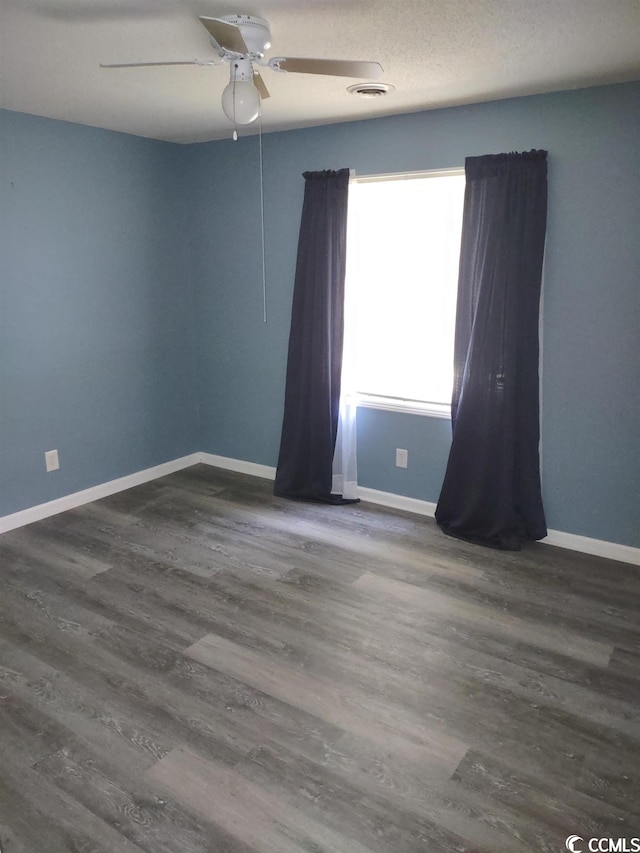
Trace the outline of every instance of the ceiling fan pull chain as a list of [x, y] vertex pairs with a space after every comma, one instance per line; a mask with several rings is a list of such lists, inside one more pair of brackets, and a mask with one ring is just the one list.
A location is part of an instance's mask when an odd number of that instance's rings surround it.
[[237, 126], [236, 115], [236, 74], [237, 64], [238, 63], [234, 64], [232, 72], [233, 76], [233, 95], [232, 99], [233, 107], [233, 118], [234, 128], [232, 137], [234, 142], [238, 140]]
[[233, 89], [233, 119], [234, 127], [233, 131], [232, 136], [233, 141], [238, 141], [238, 134], [237, 127], [238, 127], [236, 119], [236, 113], [235, 106], [236, 108], [235, 91], [235, 76], [234, 74]]
[[263, 295], [263, 322], [267, 324], [267, 303], [266, 280], [265, 238], [264, 211], [264, 191], [263, 168], [262, 126], [262, 109], [260, 103], [259, 120], [259, 148], [260, 182], [261, 231], [262, 251], [262, 273]]

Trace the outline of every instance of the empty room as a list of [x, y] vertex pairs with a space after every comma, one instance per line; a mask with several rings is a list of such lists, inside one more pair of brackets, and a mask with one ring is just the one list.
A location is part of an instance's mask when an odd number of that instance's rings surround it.
[[637, 0], [127, 0], [0, 0], [0, 853], [578, 853], [640, 850], [640, 4]]

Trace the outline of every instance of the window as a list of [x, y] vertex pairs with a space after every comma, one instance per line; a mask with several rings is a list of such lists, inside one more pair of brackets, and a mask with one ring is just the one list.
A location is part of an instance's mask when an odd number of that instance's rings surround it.
[[454, 171], [353, 178], [350, 183], [347, 273], [347, 344], [353, 364], [353, 381], [359, 405], [396, 409], [449, 417], [453, 377], [453, 348], [458, 272], [465, 179], [463, 169]]

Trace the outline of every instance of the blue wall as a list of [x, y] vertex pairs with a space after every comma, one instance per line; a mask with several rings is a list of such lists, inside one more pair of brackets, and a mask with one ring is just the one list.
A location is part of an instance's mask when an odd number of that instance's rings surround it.
[[[199, 387], [203, 450], [269, 465], [276, 464], [281, 420], [289, 317], [303, 186], [302, 171], [349, 167], [362, 174], [462, 166], [466, 156], [539, 148], [548, 149], [550, 194], [546, 258], [543, 333], [543, 490], [549, 528], [640, 547], [640, 357], [639, 316], [640, 84], [625, 84], [274, 134], [263, 137], [269, 323], [262, 323], [258, 150], [256, 137], [189, 147], [190, 179], [198, 217], [198, 247]], [[359, 480], [361, 485], [436, 502], [448, 454], [450, 430], [446, 421], [411, 415], [359, 410]], [[409, 469], [395, 469], [395, 447], [409, 449]]]
[[[640, 243], [638, 229], [640, 206], [640, 84], [625, 84], [274, 134], [263, 136], [268, 323], [263, 323], [258, 138], [178, 146], [6, 112], [0, 117], [0, 275], [0, 515], [198, 450], [269, 465], [276, 464], [281, 422], [289, 320], [303, 189], [302, 171], [349, 166], [363, 174], [461, 166], [466, 156], [536, 148], [548, 149], [550, 190], [543, 319], [543, 490], [549, 528], [640, 547], [640, 338]], [[404, 414], [359, 410], [359, 479], [363, 486], [436, 501], [449, 449], [448, 421]], [[59, 448], [62, 470], [45, 475], [43, 452]], [[409, 469], [395, 468], [395, 447], [409, 450]]]
[[[100, 130], [3, 111], [0, 115], [0, 276], [0, 516], [169, 460], [198, 449], [196, 400], [194, 390], [193, 303], [184, 225], [185, 201], [181, 179], [183, 148]], [[46, 474], [43, 452], [55, 448], [59, 451], [61, 470]]]

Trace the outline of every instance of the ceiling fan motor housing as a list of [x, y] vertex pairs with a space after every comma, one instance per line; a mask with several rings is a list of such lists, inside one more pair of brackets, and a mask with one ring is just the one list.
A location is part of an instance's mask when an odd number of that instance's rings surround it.
[[271, 35], [268, 22], [264, 19], [256, 16], [250, 15], [237, 14], [233, 15], [224, 16], [219, 19], [235, 26], [239, 29], [243, 39], [249, 51], [250, 58], [262, 58], [264, 54], [271, 46]]
[[238, 58], [230, 60], [230, 67], [231, 71], [230, 76], [230, 81], [238, 81], [249, 82], [253, 85], [254, 75], [250, 58]]

